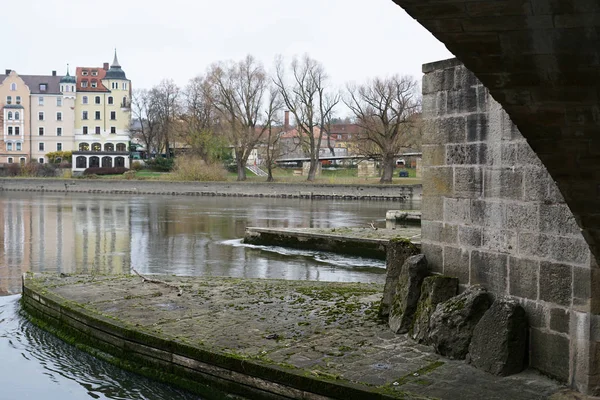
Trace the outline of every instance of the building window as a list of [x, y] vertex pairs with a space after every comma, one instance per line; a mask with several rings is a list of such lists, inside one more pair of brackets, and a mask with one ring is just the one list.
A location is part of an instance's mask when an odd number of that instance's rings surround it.
[[39, 152], [40, 151], [44, 151], [45, 147], [43, 142], [40, 142], [38, 145]]
[[111, 87], [113, 89], [118, 89], [118, 83], [114, 82], [112, 82]]
[[108, 104], [111, 105], [113, 104], [113, 98], [114, 97], [110, 96], [108, 98]]
[[21, 104], [21, 96], [16, 96], [16, 104], [19, 105]]
[[62, 151], [62, 143], [57, 143], [56, 148], [57, 151]]
[[7, 162], [10, 164], [14, 163], [13, 162], [13, 158], [12, 157], [8, 157]]
[[101, 104], [101, 100], [100, 96], [96, 96], [95, 99], [95, 104]]
[[12, 91], [16, 91], [17, 89], [17, 84], [15, 83], [11, 83], [10, 90]]
[[83, 120], [87, 120], [88, 118], [88, 111], [83, 111], [82, 114], [82, 118]]
[[42, 164], [44, 163], [44, 158], [39, 158], [38, 161], [41, 165]]
[[118, 143], [116, 146], [116, 151], [119, 152], [125, 152], [126, 150], [126, 145], [123, 143]]
[[92, 146], [92, 151], [97, 152], [102, 151], [102, 148], [100, 143], [93, 143]]
[[104, 147], [104, 150], [107, 152], [113, 152], [114, 150], [114, 144], [110, 143], [106, 143]]
[[13, 118], [13, 113], [10, 111], [9, 110], [7, 117], [8, 120], [12, 120]]
[[[78, 156], [76, 159], [76, 168], [86, 168], [87, 166], [87, 161], [86, 157], [82, 156]], [[80, 150], [81, 152], [81, 149]]]
[[43, 83], [39, 84], [39, 89], [41, 92], [45, 92], [47, 89], [47, 85], [46, 83]]
[[57, 127], [56, 130], [56, 135], [58, 136], [62, 136], [62, 127]]
[[20, 151], [22, 150], [22, 146], [20, 142], [17, 142], [16, 145], [16, 151]]
[[87, 96], [83, 96], [82, 99], [82, 104], [88, 104], [88, 98]]
[[19, 121], [20, 119], [20, 114], [19, 112], [15, 112], [15, 120]]
[[20, 127], [14, 127], [14, 133], [15, 135], [19, 135], [20, 133]]
[[39, 136], [43, 136], [44, 134], [44, 127], [39, 127], [38, 132]]
[[99, 135], [101, 132], [101, 128], [100, 126], [96, 126], [95, 129], [95, 134]]
[[40, 96], [38, 99], [38, 104], [39, 106], [43, 106], [44, 104], [44, 97]]
[[86, 135], [88, 134], [88, 128], [87, 126], [83, 126], [83, 134]]
[[91, 83], [91, 87], [93, 88], [97, 88], [97, 82], [96, 80], [92, 80]]
[[10, 126], [8, 128], [8, 135], [13, 135], [13, 128], [14, 127]]
[[43, 121], [44, 119], [44, 112], [39, 112], [38, 115], [38, 119], [39, 121]]
[[87, 80], [83, 80], [81, 83], [81, 87], [83, 88], [87, 88], [88, 86], [88, 82]]
[[100, 111], [96, 111], [95, 114], [95, 120], [99, 120], [101, 119], [100, 115]]
[[116, 127], [112, 126], [110, 128], [110, 133], [112, 134], [116, 134]]
[[25, 164], [26, 160], [26, 158], [25, 157], [21, 157], [19, 160], [20, 164], [23, 165]]
[[71, 87], [71, 92], [74, 92], [75, 91], [75, 87], [73, 84]]
[[57, 97], [56, 101], [56, 105], [59, 107], [63, 106], [62, 105], [62, 97]]
[[110, 119], [112, 120], [116, 120], [116, 111], [111, 111], [110, 115]]
[[123, 86], [123, 90], [127, 90], [127, 83], [123, 83], [122, 88]]
[[62, 112], [58, 112], [57, 111], [56, 116], [57, 121], [62, 121]]
[[82, 70], [82, 74], [83, 76], [87, 76], [88, 75], [88, 71], [86, 70]]
[[9, 143], [6, 144], [7, 151], [12, 151], [13, 149], [13, 144], [9, 142]]
[[6, 101], [6, 102], [8, 105], [12, 104], [12, 96], [7, 96]]
[[98, 71], [96, 70], [92, 70], [91, 74], [92, 76], [96, 76], [98, 75]]

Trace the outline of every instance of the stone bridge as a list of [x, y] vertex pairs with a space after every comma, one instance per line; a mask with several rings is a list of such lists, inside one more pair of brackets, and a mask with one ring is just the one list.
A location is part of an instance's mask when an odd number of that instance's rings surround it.
[[497, 293], [519, 298], [529, 311], [531, 328], [529, 361], [531, 365], [587, 393], [600, 394], [600, 248], [600, 67], [600, 2], [592, 0], [503, 0], [489, 1], [449, 0], [393, 0], [440, 40], [467, 68], [452, 60], [424, 65], [423, 107], [430, 131], [423, 150], [426, 169], [424, 174], [423, 237], [424, 251], [440, 271], [460, 276], [465, 284], [483, 283]]

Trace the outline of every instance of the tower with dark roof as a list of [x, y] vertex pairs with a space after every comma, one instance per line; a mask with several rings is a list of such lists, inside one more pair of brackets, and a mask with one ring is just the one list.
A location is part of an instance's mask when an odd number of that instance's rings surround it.
[[59, 83], [60, 85], [60, 90], [64, 97], [69, 97], [76, 98], [76, 76], [71, 76], [69, 72], [69, 67], [67, 63], [67, 70], [66, 75], [61, 78]]
[[115, 48], [114, 58], [113, 62], [110, 67], [110, 69], [106, 72], [105, 79], [126, 80], [127, 80], [125, 72], [122, 69], [118, 61], [116, 49]]

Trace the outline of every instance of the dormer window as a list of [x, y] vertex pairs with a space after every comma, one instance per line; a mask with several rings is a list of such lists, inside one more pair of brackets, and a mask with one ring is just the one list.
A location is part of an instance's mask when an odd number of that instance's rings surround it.
[[97, 86], [97, 82], [96, 80], [92, 80], [91, 82], [91, 86], [92, 88], [96, 88]]
[[86, 70], [82, 70], [82, 75], [84, 76], [88, 76], [88, 71]]
[[17, 84], [15, 83], [11, 83], [10, 88], [11, 91], [16, 91], [17, 89]]
[[88, 86], [88, 82], [87, 80], [83, 80], [81, 83], [81, 87], [83, 88], [87, 88]]
[[39, 84], [39, 89], [41, 92], [45, 92], [47, 89], [47, 85], [46, 83], [43, 83]]
[[98, 75], [98, 71], [96, 70], [92, 70], [91, 74], [92, 76], [96, 76]]

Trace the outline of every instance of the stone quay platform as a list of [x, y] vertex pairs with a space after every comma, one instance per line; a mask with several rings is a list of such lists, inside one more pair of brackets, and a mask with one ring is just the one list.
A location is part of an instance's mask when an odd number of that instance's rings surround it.
[[123, 367], [200, 393], [206, 399], [226, 397], [211, 390], [216, 389], [228, 393], [227, 398], [276, 399], [462, 399], [500, 399], [521, 400], [559, 398], [563, 386], [530, 370], [505, 378], [487, 374], [462, 362], [445, 359], [433, 353], [431, 348], [416, 344], [404, 335], [396, 335], [376, 317], [382, 295], [383, 285], [371, 284], [195, 277], [92, 276], [28, 273], [23, 276], [23, 307], [33, 322], [83, 349]]
[[325, 251], [344, 254], [381, 259], [385, 259], [387, 245], [391, 239], [404, 240], [412, 243], [420, 249], [421, 227], [417, 226], [393, 229], [375, 229], [368, 227], [309, 228], [269, 228], [247, 227], [245, 232], [244, 243], [258, 245], [276, 246]]

